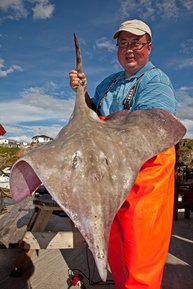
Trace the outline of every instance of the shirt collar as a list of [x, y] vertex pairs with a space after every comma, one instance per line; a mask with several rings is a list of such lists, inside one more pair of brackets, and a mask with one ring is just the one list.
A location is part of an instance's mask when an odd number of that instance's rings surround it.
[[[148, 62], [146, 63], [148, 64], [146, 64], [139, 70], [133, 75], [126, 79], [126, 80], [130, 80], [134, 78], [138, 78], [147, 71], [152, 69], [154, 66], [150, 61]], [[121, 73], [121, 78], [125, 79], [124, 78], [124, 70], [122, 74]]]

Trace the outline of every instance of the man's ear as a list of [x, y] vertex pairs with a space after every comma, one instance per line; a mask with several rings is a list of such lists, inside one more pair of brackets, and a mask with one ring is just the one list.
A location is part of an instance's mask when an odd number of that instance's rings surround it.
[[150, 55], [152, 48], [152, 43], [149, 43], [148, 46], [148, 55]]

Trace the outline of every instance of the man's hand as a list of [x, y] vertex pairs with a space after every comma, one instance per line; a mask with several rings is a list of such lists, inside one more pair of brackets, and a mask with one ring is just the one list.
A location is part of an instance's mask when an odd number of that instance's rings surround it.
[[75, 91], [76, 91], [80, 84], [84, 89], [86, 93], [87, 83], [86, 77], [84, 72], [79, 73], [75, 70], [71, 70], [69, 73], [70, 83], [71, 88]]

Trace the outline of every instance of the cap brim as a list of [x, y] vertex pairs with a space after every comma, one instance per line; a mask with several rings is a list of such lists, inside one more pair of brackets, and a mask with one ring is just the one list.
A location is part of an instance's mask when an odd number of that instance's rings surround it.
[[135, 35], [140, 36], [144, 35], [145, 33], [146, 35], [146, 32], [141, 30], [141, 31], [138, 29], [132, 28], [128, 28], [130, 29], [123, 29], [116, 31], [113, 37], [115, 39], [119, 37], [117, 36], [121, 33], [119, 32], [128, 32]]

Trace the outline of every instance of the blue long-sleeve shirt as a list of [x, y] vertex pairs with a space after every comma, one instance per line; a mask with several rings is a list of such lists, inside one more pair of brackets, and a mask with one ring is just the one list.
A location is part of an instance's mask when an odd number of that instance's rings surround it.
[[130, 77], [125, 80], [125, 75], [124, 71], [119, 72], [111, 75], [106, 78], [97, 86], [94, 97], [92, 99], [100, 115], [108, 115], [118, 110], [123, 110], [124, 108], [123, 102], [126, 96], [139, 77], [139, 82], [133, 96], [133, 101], [132, 105], [130, 109], [132, 111], [146, 109], [158, 108], [166, 110], [175, 115], [176, 107], [176, 101], [173, 87], [169, 78], [163, 71], [157, 68], [149, 61], [145, 66], [140, 69], [137, 73]]

